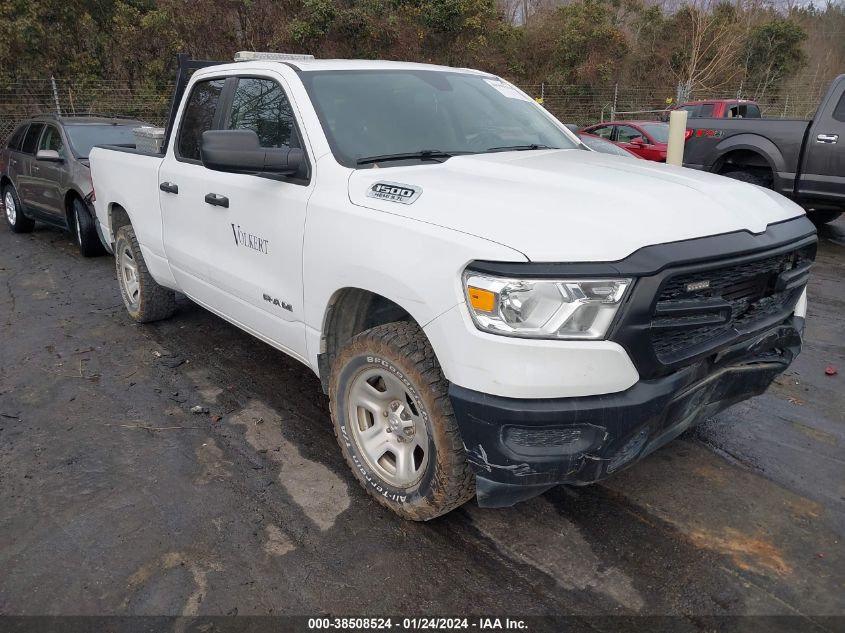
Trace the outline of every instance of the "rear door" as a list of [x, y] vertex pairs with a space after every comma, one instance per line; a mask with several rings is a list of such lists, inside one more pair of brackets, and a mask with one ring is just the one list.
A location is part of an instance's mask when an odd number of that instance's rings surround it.
[[811, 125], [807, 138], [802, 169], [798, 186], [799, 197], [806, 200], [817, 198], [845, 207], [845, 76], [836, 82], [820, 105], [816, 118]]
[[[207, 171], [208, 177], [200, 201], [208, 194], [225, 199], [227, 206], [215, 206], [202, 202], [208, 227], [206, 251], [215, 255], [209, 259], [209, 276], [215, 292], [214, 306], [228, 316], [236, 315], [239, 324], [295, 355], [304, 358], [306, 354], [302, 278], [302, 248], [308, 199], [312, 190], [311, 170], [306, 163], [297, 175], [289, 177], [268, 176]], [[252, 130], [257, 134], [262, 148], [303, 148], [308, 155], [287, 86], [280, 74], [251, 74], [235, 78], [221, 122], [222, 129]]]
[[159, 195], [162, 217], [164, 249], [173, 275], [182, 290], [200, 303], [209, 303], [213, 297], [209, 283], [208, 262], [215, 254], [210, 251], [207, 236], [213, 209], [204, 203], [204, 196], [218, 175], [203, 168], [200, 158], [202, 132], [217, 127], [217, 114], [226, 81], [225, 77], [200, 80], [193, 85], [184, 102], [175, 133], [159, 170]]
[[0, 171], [5, 175], [16, 185], [21, 163], [20, 149], [29, 124], [23, 124], [17, 128], [9, 138], [4, 155], [5, 162], [0, 165]]
[[25, 135], [18, 158], [18, 178], [16, 184], [18, 195], [22, 205], [29, 210], [40, 210], [36, 203], [36, 190], [33, 185], [32, 170], [32, 165], [40, 136], [44, 128], [44, 123], [31, 123]]
[[[66, 172], [66, 166], [64, 162], [54, 162], [40, 161], [33, 157], [31, 161], [31, 180], [33, 203], [39, 210], [50, 216], [58, 223], [64, 223], [66, 218], [62, 193], [63, 189], [63, 182]], [[57, 126], [50, 124], [46, 124], [36, 150], [54, 150], [64, 159], [65, 153], [61, 133]]]

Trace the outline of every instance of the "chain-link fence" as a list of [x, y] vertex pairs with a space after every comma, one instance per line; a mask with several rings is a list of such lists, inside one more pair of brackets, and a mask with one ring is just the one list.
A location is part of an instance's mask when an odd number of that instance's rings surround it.
[[98, 114], [108, 116], [137, 118], [153, 125], [164, 125], [173, 86], [156, 87], [139, 87], [128, 82], [103, 80], [91, 81], [54, 80], [49, 78], [24, 80], [0, 84], [0, 141], [4, 142], [20, 121], [32, 115], [44, 113], [60, 113], [65, 116]]
[[[65, 115], [97, 114], [138, 118], [153, 125], [164, 125], [173, 86], [152, 87], [135, 85], [128, 82], [103, 80], [81, 81], [48, 78], [17, 81], [0, 85], [0, 144], [4, 142], [22, 119], [35, 114], [58, 111]], [[612, 119], [657, 119], [676, 95], [676, 87], [661, 89], [630, 87], [614, 84], [603, 86], [586, 86], [551, 84], [521, 85], [528, 94], [538, 99], [561, 121], [581, 126]], [[812, 116], [827, 85], [822, 84], [807, 88], [783, 91], [758, 100], [766, 117], [808, 118]], [[715, 93], [693, 92], [692, 99], [751, 97], [738, 89]]]
[[[613, 119], [643, 120], [658, 119], [673, 102], [676, 95], [676, 88], [668, 87], [662, 90], [650, 88], [626, 87], [616, 84], [602, 87], [552, 84], [521, 85], [524, 91], [542, 102], [545, 107], [563, 122], [576, 124], [580, 126]], [[824, 84], [772, 94], [755, 100], [760, 104], [763, 116], [777, 118], [811, 118], [828, 84]], [[729, 99], [741, 97], [750, 99], [754, 96], [745, 93], [739, 87], [735, 90], [715, 92], [698, 91], [692, 93], [691, 100]]]

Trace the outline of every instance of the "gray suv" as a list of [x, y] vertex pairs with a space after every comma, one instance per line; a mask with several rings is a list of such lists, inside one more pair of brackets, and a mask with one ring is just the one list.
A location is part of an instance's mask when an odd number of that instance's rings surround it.
[[135, 145], [133, 129], [147, 124], [132, 120], [96, 117], [60, 117], [52, 115], [39, 115], [21, 124], [10, 137], [5, 148], [0, 151], [0, 187], [7, 222], [13, 232], [23, 233], [32, 231], [36, 220], [70, 231], [77, 240], [81, 254], [88, 257], [102, 254], [106, 252], [99, 234], [91, 202], [94, 194], [88, 159], [89, 152], [96, 145]]

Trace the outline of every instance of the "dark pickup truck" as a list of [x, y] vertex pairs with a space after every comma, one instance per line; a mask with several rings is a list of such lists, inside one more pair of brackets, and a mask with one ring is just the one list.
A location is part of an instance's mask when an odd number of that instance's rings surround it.
[[770, 188], [792, 199], [807, 209], [809, 218], [817, 223], [831, 222], [845, 210], [845, 73], [834, 80], [822, 100], [812, 120], [754, 118], [744, 119], [692, 119], [688, 124], [684, 161], [686, 167], [709, 171]]

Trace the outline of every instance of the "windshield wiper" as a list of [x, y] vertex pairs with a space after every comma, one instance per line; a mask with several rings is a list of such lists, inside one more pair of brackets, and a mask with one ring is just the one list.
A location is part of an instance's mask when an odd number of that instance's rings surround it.
[[361, 165], [387, 161], [400, 160], [411, 160], [415, 159], [426, 160], [448, 158], [458, 154], [462, 154], [466, 152], [446, 152], [434, 149], [427, 149], [414, 152], [408, 152], [382, 155], [360, 158], [356, 160], [356, 164]]
[[528, 144], [526, 145], [519, 145], [495, 147], [488, 148], [485, 152], [517, 151], [523, 151], [547, 149], [559, 149], [561, 148], [538, 144]]

